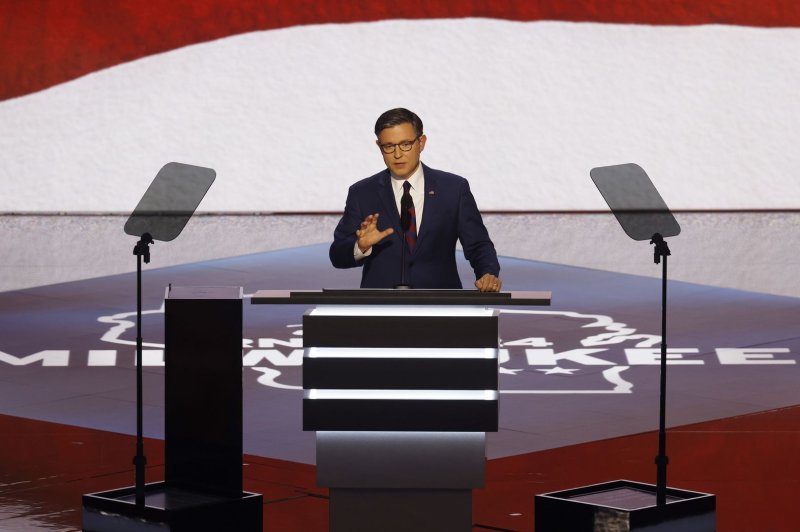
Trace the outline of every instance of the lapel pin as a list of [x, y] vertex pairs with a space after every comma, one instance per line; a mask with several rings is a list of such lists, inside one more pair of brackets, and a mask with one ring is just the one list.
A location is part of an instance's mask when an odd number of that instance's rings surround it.
[[429, 190], [428, 193], [429, 196], [433, 196], [435, 195], [435, 191], [431, 190]]

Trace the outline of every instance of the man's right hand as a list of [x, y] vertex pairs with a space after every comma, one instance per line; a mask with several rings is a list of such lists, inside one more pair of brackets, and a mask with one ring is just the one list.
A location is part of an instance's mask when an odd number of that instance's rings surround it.
[[356, 232], [357, 240], [357, 244], [362, 253], [366, 253], [372, 246], [378, 243], [395, 231], [390, 227], [383, 231], [378, 231], [377, 222], [380, 213], [376, 213], [367, 216], [361, 223], [360, 227]]

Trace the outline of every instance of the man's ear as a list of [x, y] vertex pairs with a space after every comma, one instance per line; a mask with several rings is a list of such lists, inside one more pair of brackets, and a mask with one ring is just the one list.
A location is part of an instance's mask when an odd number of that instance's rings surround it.
[[426, 140], [427, 139], [425, 135], [421, 135], [419, 139], [420, 151], [421, 153], [423, 151], [425, 146]]

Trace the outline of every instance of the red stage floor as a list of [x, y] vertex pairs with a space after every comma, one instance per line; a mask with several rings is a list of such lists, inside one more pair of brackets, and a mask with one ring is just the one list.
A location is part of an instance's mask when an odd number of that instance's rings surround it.
[[[725, 532], [752, 531], [777, 532], [798, 530], [794, 511], [800, 487], [800, 405], [787, 408], [673, 428], [668, 431], [669, 485], [716, 494], [718, 530]], [[133, 484], [131, 458], [134, 453], [134, 438], [127, 435], [0, 415], [0, 530], [80, 530], [81, 521], [81, 494]], [[474, 492], [473, 530], [533, 531], [534, 494], [622, 478], [653, 483], [655, 474], [656, 432], [651, 432], [496, 459], [488, 461], [486, 488]], [[247, 455], [244, 464], [245, 489], [264, 494], [264, 532], [287, 531], [310, 532], [327, 530], [327, 490], [315, 487], [314, 466]], [[148, 481], [160, 480], [163, 475], [163, 441], [147, 439]]]

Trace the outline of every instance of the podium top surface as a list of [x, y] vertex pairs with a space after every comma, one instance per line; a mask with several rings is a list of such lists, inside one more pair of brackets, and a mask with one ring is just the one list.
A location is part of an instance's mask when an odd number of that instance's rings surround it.
[[406, 290], [384, 289], [325, 289], [321, 290], [259, 290], [251, 298], [251, 304], [294, 304], [317, 305], [411, 305], [520, 306], [549, 306], [551, 301], [551, 292], [545, 291], [481, 292], [474, 290], [444, 289], [410, 289]]
[[173, 286], [167, 288], [165, 292], [165, 299], [170, 299], [174, 300], [181, 299], [242, 299], [243, 295], [243, 291], [242, 287], [224, 286]]

